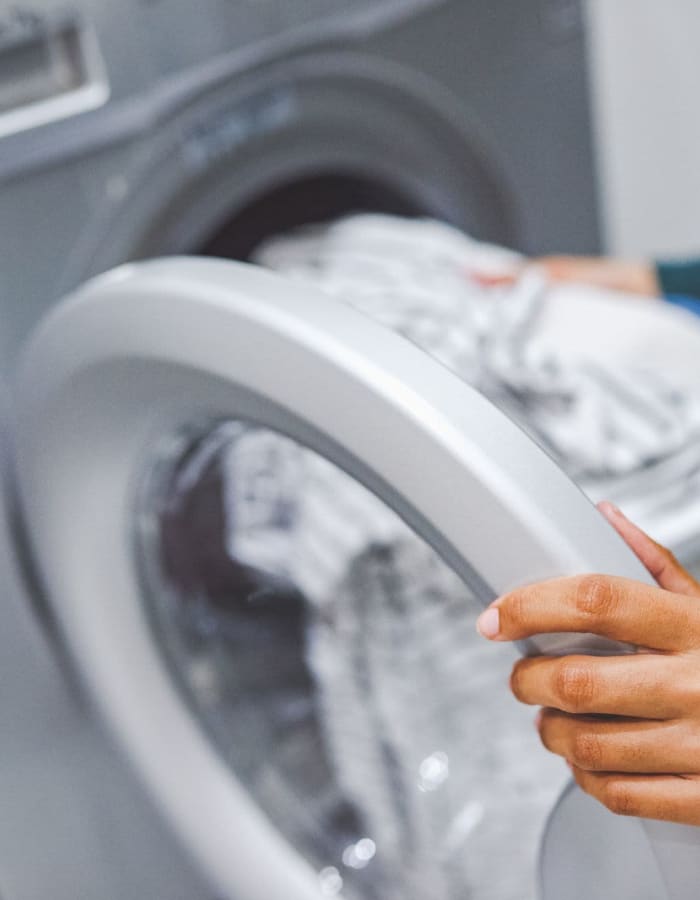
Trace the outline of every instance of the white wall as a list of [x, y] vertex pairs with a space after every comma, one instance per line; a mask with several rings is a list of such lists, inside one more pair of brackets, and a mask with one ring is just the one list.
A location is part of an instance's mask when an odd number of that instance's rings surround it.
[[594, 104], [600, 172], [602, 177], [601, 196], [607, 246], [611, 252], [638, 255], [700, 253], [700, 0], [587, 0]]

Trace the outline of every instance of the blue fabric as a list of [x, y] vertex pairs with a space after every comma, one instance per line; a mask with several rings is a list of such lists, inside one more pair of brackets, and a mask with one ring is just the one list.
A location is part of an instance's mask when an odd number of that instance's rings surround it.
[[667, 295], [689, 297], [700, 297], [700, 258], [693, 258], [685, 260], [660, 261], [655, 264], [658, 278], [663, 294]]
[[696, 315], [700, 316], [700, 298], [678, 294], [665, 294], [665, 300], [670, 303], [688, 310]]

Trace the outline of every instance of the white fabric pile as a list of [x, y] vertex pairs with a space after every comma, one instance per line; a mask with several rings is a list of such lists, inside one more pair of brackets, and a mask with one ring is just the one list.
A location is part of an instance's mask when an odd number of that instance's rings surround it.
[[[700, 531], [700, 370], [697, 393], [691, 395], [658, 368], [641, 359], [621, 364], [615, 355], [604, 361], [592, 351], [588, 360], [584, 351], [571, 361], [539, 327], [546, 307], [557, 291], [532, 271], [510, 288], [487, 288], [469, 274], [474, 271], [502, 271], [518, 264], [517, 254], [475, 241], [448, 225], [428, 220], [410, 220], [378, 215], [356, 215], [329, 225], [313, 227], [271, 240], [258, 254], [256, 261], [293, 279], [317, 286], [408, 338], [483, 393], [531, 434], [595, 500], [604, 496], [625, 504], [627, 510], [653, 529], [655, 514], [672, 504], [693, 502], [687, 527]], [[633, 331], [634, 313], [630, 306], [630, 327]]]
[[[516, 703], [505, 688], [513, 657], [512, 647], [494, 648], [477, 635], [474, 625], [483, 603], [415, 533], [377, 497], [325, 459], [273, 431], [233, 422], [224, 426], [227, 447], [222, 462], [226, 477], [227, 545], [232, 558], [295, 585], [307, 601], [306, 660], [314, 681], [319, 722], [337, 794], [352, 805], [363, 831], [355, 837], [371, 841], [377, 856], [361, 874], [332, 855], [318, 862], [343, 872], [344, 894], [350, 900], [373, 897], [383, 900], [528, 900], [534, 896], [534, 868], [540, 831], [562, 785], [566, 774], [558, 759], [541, 752], [528, 708]], [[507, 846], [509, 866], [496, 865]], [[280, 816], [278, 797], [272, 807]]]

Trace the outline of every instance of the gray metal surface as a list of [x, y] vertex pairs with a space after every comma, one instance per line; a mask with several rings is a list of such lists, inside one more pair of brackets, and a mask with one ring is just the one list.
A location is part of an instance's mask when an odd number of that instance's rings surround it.
[[[650, 852], [648, 839], [641, 820], [612, 816], [596, 801], [571, 786], [563, 795], [550, 818], [542, 846], [540, 862], [540, 877], [542, 896], [548, 900], [584, 900], [622, 898], [633, 900], [661, 900], [668, 897], [674, 900], [687, 894], [669, 892], [654, 854]], [[693, 896], [695, 880], [692, 876], [687, 882]], [[677, 872], [684, 879], [690, 874]]]
[[[358, 177], [366, 182], [365, 206], [387, 206], [371, 195], [382, 185], [415, 210], [449, 219], [482, 237], [510, 242], [529, 250], [596, 249], [597, 224], [580, 6], [570, 0], [510, 0], [497, 4], [482, 0], [386, 0], [382, 3], [299, 2], [285, 3], [211, 0], [197, 6], [135, 0], [117, 5], [83, 0], [75, 16], [95, 37], [111, 99], [100, 108], [0, 139], [0, 307], [5, 328], [0, 343], [0, 366], [10, 366], [18, 344], [52, 301], [93, 273], [146, 253], [197, 252], [217, 229], [271, 190], [313, 174]], [[18, 12], [35, 15], [41, 28], [62, 8], [56, 0], [19, 4], [0, 2], [0, 34], [12, 35]], [[204, 196], [218, 198], [208, 214], [201, 206]], [[336, 86], [326, 95], [324, 85], [330, 77]], [[270, 215], [269, 231], [280, 227]]]
[[[212, 896], [143, 794], [139, 783], [105, 734], [85, 699], [78, 695], [64, 660], [58, 657], [37, 617], [18, 562], [9, 515], [9, 504], [5, 502], [0, 519], [0, 555], [2, 627], [0, 633], [0, 794], [3, 803], [0, 818], [0, 896], [5, 900], [29, 900], [49, 896], [55, 900], [137, 898], [153, 900], [212, 900]], [[7, 460], [6, 435], [4, 427], [0, 439], [3, 469]], [[2, 392], [3, 412], [7, 396]]]

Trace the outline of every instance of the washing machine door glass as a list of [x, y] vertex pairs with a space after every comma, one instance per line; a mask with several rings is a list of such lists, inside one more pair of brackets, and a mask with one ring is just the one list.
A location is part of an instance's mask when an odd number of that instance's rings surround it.
[[[512, 654], [497, 653], [475, 634], [474, 621], [489, 590], [476, 575], [467, 584], [378, 497], [327, 459], [271, 429], [229, 419], [183, 430], [155, 447], [138, 499], [138, 531], [145, 600], [156, 640], [188, 704], [235, 775], [275, 826], [317, 871], [322, 893], [370, 900], [481, 897], [522, 899], [533, 892], [537, 838], [562, 779], [563, 772], [537, 751], [529, 712], [517, 710], [505, 687]], [[510, 866], [494, 868], [497, 847], [510, 847]]]
[[[544, 816], [561, 783], [561, 766], [540, 751], [529, 713], [506, 692], [511, 652], [478, 639], [472, 626], [482, 605], [520, 582], [595, 569], [645, 579], [645, 573], [580, 492], [520, 430], [469, 387], [417, 348], [326, 296], [247, 266], [220, 261], [179, 259], [130, 266], [92, 282], [54, 313], [31, 342], [18, 383], [17, 459], [23, 516], [52, 613], [91, 691], [165, 814], [222, 896], [245, 900], [343, 895], [358, 900], [447, 900], [468, 896], [506, 900], [533, 896], [536, 847]], [[542, 637], [535, 650], [618, 649], [582, 635]]]

